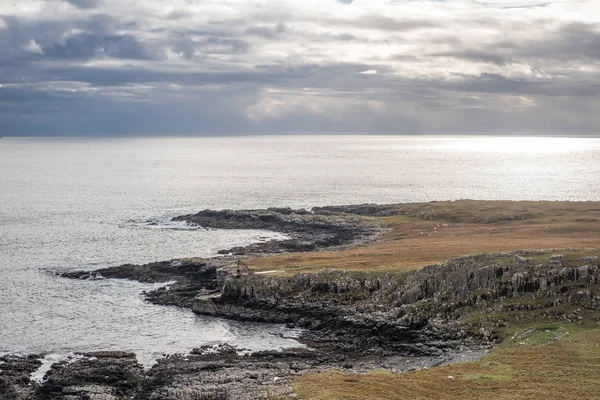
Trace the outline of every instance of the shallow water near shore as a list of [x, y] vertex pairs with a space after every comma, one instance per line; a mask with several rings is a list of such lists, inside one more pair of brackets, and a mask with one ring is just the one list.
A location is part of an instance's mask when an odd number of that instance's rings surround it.
[[77, 351], [116, 349], [134, 351], [145, 365], [164, 353], [184, 352], [206, 343], [221, 341], [256, 350], [298, 345], [287, 330], [280, 326], [240, 323], [196, 316], [188, 311], [145, 303], [139, 293], [157, 286], [117, 280], [73, 281], [54, 276], [52, 270], [92, 269], [128, 263], [142, 263], [191, 256], [213, 256], [219, 250], [279, 236], [271, 232], [206, 230], [169, 221], [174, 216], [209, 208], [263, 208], [271, 206], [304, 207], [371, 202], [386, 203], [457, 199], [462, 198], [528, 200], [600, 200], [600, 139], [552, 138], [384, 137], [301, 137], [130, 139], [2, 138], [0, 149], [0, 352], [66, 354]]

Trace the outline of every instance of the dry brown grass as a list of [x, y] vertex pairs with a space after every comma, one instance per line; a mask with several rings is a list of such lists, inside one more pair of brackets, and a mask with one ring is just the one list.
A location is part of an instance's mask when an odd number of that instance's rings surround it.
[[364, 375], [344, 374], [334, 371], [316, 375], [303, 375], [295, 380], [295, 389], [302, 400], [360, 400], [432, 399], [463, 400], [492, 398], [500, 400], [533, 399], [560, 400], [579, 399], [600, 399], [600, 330], [594, 329], [576, 333], [550, 344], [530, 346], [518, 345], [500, 348], [478, 361], [399, 374], [381, 372]]
[[463, 201], [409, 204], [401, 206], [402, 211], [408, 215], [378, 218], [392, 229], [375, 243], [350, 247], [344, 250], [285, 254], [246, 260], [253, 269], [262, 270], [282, 269], [290, 273], [312, 271], [326, 268], [352, 270], [408, 270], [443, 261], [454, 257], [475, 253], [547, 248], [600, 248], [600, 202], [526, 202], [461, 200]]

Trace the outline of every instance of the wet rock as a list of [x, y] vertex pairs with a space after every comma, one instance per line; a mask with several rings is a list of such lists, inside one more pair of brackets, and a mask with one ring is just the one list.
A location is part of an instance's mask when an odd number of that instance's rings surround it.
[[136, 393], [143, 374], [143, 368], [137, 361], [135, 354], [126, 352], [106, 351], [104, 352], [93, 352], [82, 354], [78, 358], [54, 364], [44, 378], [44, 382], [37, 391], [35, 398], [41, 400], [75, 399], [106, 400], [130, 398]]
[[41, 366], [43, 355], [33, 355], [25, 356], [7, 355], [0, 357], [0, 399], [5, 400], [22, 400], [30, 398], [36, 386], [31, 380], [30, 375], [34, 372]]
[[204, 286], [210, 286], [217, 278], [217, 266], [206, 260], [195, 261], [195, 260], [178, 259], [176, 260], [157, 262], [141, 265], [127, 264], [119, 266], [99, 269], [92, 271], [71, 271], [62, 273], [61, 276], [73, 279], [101, 279], [105, 278], [128, 279], [148, 283], [164, 282], [176, 280], [182, 282], [190, 282], [202, 284]]

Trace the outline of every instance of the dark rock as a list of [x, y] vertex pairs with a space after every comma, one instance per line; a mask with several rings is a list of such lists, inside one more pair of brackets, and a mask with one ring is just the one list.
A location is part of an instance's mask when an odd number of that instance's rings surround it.
[[108, 400], [112, 399], [131, 398], [137, 391], [143, 375], [143, 368], [137, 361], [134, 353], [104, 351], [81, 354], [79, 359], [54, 364], [45, 376], [45, 380], [35, 395], [36, 399], [44, 400], [81, 398], [82, 399], [91, 399], [95, 398]]
[[[136, 399], [143, 400], [159, 399], [168, 400], [199, 398], [213, 399], [218, 398], [242, 400], [267, 399], [267, 386], [272, 397], [281, 398], [292, 395], [291, 379], [300, 372], [316, 373], [336, 368], [350, 367], [355, 372], [363, 373], [385, 365], [391, 370], [397, 372], [428, 367], [455, 360], [459, 353], [447, 353], [443, 357], [413, 358], [406, 358], [395, 356], [384, 356], [354, 357], [352, 363], [348, 365], [347, 358], [338, 356], [332, 351], [316, 349], [309, 350], [303, 348], [274, 351], [257, 352], [247, 355], [239, 355], [239, 350], [227, 345], [205, 346], [194, 350], [187, 356], [177, 355], [169, 356], [159, 360], [147, 373]], [[470, 353], [470, 360], [482, 356], [483, 351]], [[464, 360], [469, 360], [468, 354]]]
[[216, 280], [217, 276], [216, 266], [211, 264], [206, 260], [199, 261], [184, 259], [182, 260], [176, 260], [157, 262], [141, 265], [127, 264], [119, 266], [99, 269], [92, 271], [73, 271], [61, 273], [61, 276], [73, 279], [100, 279], [105, 278], [128, 279], [148, 283], [165, 282], [175, 280], [185, 282], [191, 282], [208, 286]]
[[41, 365], [41, 355], [18, 356], [12, 355], [0, 356], [0, 399], [5, 400], [16, 400], [29, 399], [35, 389], [35, 387], [30, 378], [31, 374], [37, 370]]
[[[385, 275], [362, 272], [329, 271], [291, 276], [276, 276], [254, 275], [226, 279], [221, 296], [213, 300], [222, 316], [238, 320], [284, 323], [292, 324], [312, 330], [303, 337], [313, 344], [328, 346], [343, 354], [382, 353], [390, 352], [417, 355], [435, 355], [446, 349], [466, 344], [478, 338], [466, 336], [459, 318], [476, 309], [486, 309], [503, 298], [535, 295], [558, 299], [596, 310], [600, 309], [599, 285], [600, 281], [600, 268], [596, 266], [554, 268], [555, 263], [540, 265], [519, 262], [509, 266], [499, 263], [500, 259], [529, 255], [528, 254], [485, 254], [458, 258], [410, 272], [403, 276], [392, 274]], [[478, 340], [495, 341], [497, 336], [486, 330]], [[536, 306], [525, 303], [527, 311]], [[581, 320], [576, 316], [568, 319]]]
[[302, 252], [311, 251], [373, 239], [381, 231], [381, 227], [373, 221], [351, 214], [324, 212], [311, 212], [304, 210], [295, 210], [288, 208], [271, 208], [264, 210], [205, 210], [198, 213], [176, 217], [172, 220], [183, 221], [206, 228], [229, 229], [260, 229], [278, 232], [286, 234], [289, 238], [284, 240], [275, 240], [219, 251], [220, 254], [242, 255], [252, 253]]

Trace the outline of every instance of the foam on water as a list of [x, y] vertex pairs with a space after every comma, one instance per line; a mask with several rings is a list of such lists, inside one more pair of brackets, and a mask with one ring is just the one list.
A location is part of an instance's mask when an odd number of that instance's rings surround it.
[[77, 355], [73, 353], [63, 354], [56, 354], [52, 353], [50, 354], [46, 354], [41, 360], [42, 363], [40, 367], [30, 375], [31, 379], [36, 382], [42, 382], [46, 373], [48, 372], [53, 364], [65, 361], [69, 364], [82, 359], [87, 358], [82, 355]]
[[206, 229], [196, 224], [190, 223], [186, 221], [174, 221], [168, 218], [155, 218], [155, 219], [143, 221], [129, 221], [119, 226], [124, 227], [134, 227], [152, 229], [160, 229], [183, 230], [204, 230]]

